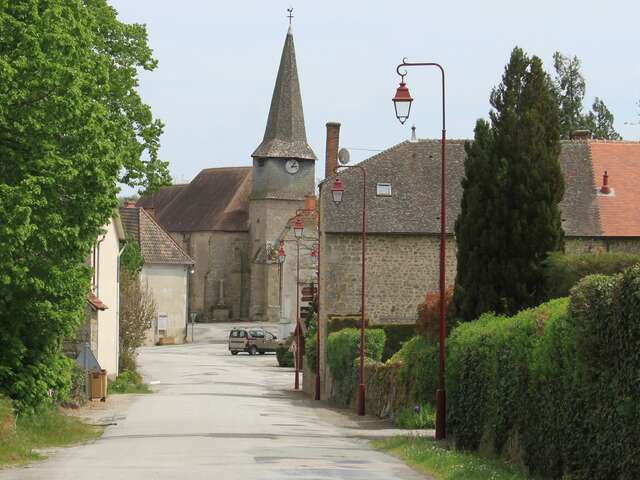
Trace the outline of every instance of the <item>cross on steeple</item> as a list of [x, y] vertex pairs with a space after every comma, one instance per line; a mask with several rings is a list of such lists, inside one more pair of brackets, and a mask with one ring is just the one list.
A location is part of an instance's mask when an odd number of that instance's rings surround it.
[[294, 17], [292, 13], [293, 12], [293, 8], [292, 7], [287, 9], [288, 14], [287, 16], [289, 19], [289, 24], [291, 27], [292, 20]]

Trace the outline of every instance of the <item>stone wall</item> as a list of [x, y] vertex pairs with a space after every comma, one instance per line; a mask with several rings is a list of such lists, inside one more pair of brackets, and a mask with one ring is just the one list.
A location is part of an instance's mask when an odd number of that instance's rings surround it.
[[[428, 291], [437, 291], [439, 279], [439, 237], [434, 235], [370, 235], [367, 239], [366, 270], [367, 279], [366, 292], [366, 315], [371, 325], [395, 323], [414, 323], [417, 317], [417, 307]], [[322, 263], [324, 295], [324, 304], [320, 307], [324, 315], [341, 315], [358, 313], [360, 309], [361, 261], [361, 239], [360, 235], [342, 234], [327, 234], [322, 253]], [[453, 284], [455, 276], [455, 242], [451, 236], [447, 241], [446, 281], [447, 285]]]
[[[250, 265], [248, 253], [249, 243], [249, 236], [247, 232], [207, 232], [177, 233], [173, 232], [172, 236], [179, 244], [195, 261], [195, 271], [190, 277], [189, 299], [191, 312], [201, 314], [205, 321], [211, 321], [214, 315], [223, 309], [217, 307], [227, 307], [229, 320], [239, 320], [248, 318], [248, 308], [250, 300], [249, 280], [250, 276]], [[223, 283], [223, 301], [221, 306], [220, 289], [220, 283], [221, 279]]]
[[581, 253], [616, 252], [620, 252], [636, 254], [640, 254], [640, 238], [634, 237], [570, 237], [565, 239], [565, 251], [572, 254]]

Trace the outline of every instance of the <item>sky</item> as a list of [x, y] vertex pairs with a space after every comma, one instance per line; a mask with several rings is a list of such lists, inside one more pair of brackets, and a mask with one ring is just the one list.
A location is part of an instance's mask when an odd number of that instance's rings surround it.
[[488, 116], [490, 91], [499, 81], [512, 49], [516, 45], [540, 57], [551, 72], [553, 52], [579, 56], [587, 86], [585, 106], [590, 106], [595, 96], [602, 98], [615, 116], [615, 128], [627, 140], [640, 140], [640, 2], [629, 0], [539, 0], [535, 1], [501, 0], [468, 1], [312, 0], [109, 0], [123, 22], [146, 24], [151, 48], [159, 62], [159, 69], [141, 74], [140, 89], [143, 99], [166, 125], [160, 152], [177, 184], [189, 181], [203, 168], [251, 165], [251, 154], [262, 140], [283, 44], [288, 27], [287, 8], [294, 7], [293, 32], [309, 143], [318, 157], [316, 172], [319, 181], [324, 170], [325, 124], [329, 121], [341, 122], [341, 146], [350, 149], [352, 161], [359, 161], [410, 137], [410, 127], [415, 124], [419, 138], [440, 138], [440, 75], [436, 69], [412, 69], [405, 78], [414, 99], [411, 118], [403, 127], [396, 120], [391, 99], [399, 81], [395, 68], [405, 56], [409, 61], [431, 61], [443, 64], [447, 77], [447, 138], [472, 138], [476, 119]]

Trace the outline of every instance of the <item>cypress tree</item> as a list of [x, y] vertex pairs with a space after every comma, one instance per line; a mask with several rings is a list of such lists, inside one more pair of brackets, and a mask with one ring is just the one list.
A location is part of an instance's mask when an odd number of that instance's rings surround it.
[[538, 57], [529, 58], [521, 49], [515, 47], [500, 83], [492, 92], [490, 100], [493, 109], [490, 113], [491, 127], [480, 121], [476, 126], [474, 144], [467, 147], [462, 209], [456, 225], [458, 248], [458, 276], [454, 298], [459, 319], [472, 320], [485, 311], [513, 314], [522, 308], [536, 304], [542, 297], [543, 278], [541, 265], [549, 252], [564, 248], [559, 205], [564, 192], [564, 182], [559, 162], [560, 146], [558, 107], [554, 97], [551, 82]]

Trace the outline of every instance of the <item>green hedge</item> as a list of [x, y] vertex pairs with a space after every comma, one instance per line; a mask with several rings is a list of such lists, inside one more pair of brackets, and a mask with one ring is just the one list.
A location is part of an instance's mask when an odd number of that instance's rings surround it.
[[372, 326], [371, 329], [382, 329], [385, 333], [386, 339], [384, 349], [382, 355], [382, 361], [386, 361], [402, 348], [403, 344], [408, 341], [416, 335], [416, 325], [382, 325], [380, 326]]
[[[365, 321], [366, 328], [384, 330], [386, 336], [386, 340], [381, 360], [385, 361], [393, 356], [393, 354], [400, 350], [403, 344], [410, 339], [415, 336], [416, 332], [415, 324], [408, 325], [402, 324], [379, 325], [371, 326], [368, 321]], [[360, 328], [360, 317], [356, 315], [348, 315], [346, 316], [336, 316], [329, 318], [327, 325], [327, 330], [328, 334], [334, 333], [347, 328]]]
[[640, 338], [640, 266], [635, 266], [616, 276], [590, 276], [582, 280], [572, 291], [571, 299], [558, 299], [508, 318], [485, 314], [477, 321], [461, 325], [452, 332], [448, 345], [447, 366], [448, 429], [458, 447], [497, 454], [527, 466], [531, 472], [549, 478], [594, 479], [619, 479], [628, 480], [640, 478]]
[[[328, 366], [335, 384], [334, 400], [343, 405], [349, 405], [355, 392], [359, 362], [360, 348], [360, 329], [348, 328], [329, 334], [327, 348]], [[367, 329], [365, 333], [365, 353], [367, 358], [376, 361], [381, 360], [386, 338], [384, 331], [379, 329]]]
[[615, 252], [574, 254], [567, 255], [557, 252], [552, 254], [544, 261], [544, 267], [546, 298], [550, 299], [568, 296], [571, 288], [587, 275], [598, 274], [610, 275], [618, 273], [640, 262], [640, 255]]
[[279, 367], [295, 367], [295, 361], [293, 352], [289, 351], [289, 348], [285, 346], [281, 346], [276, 349], [276, 356]]

